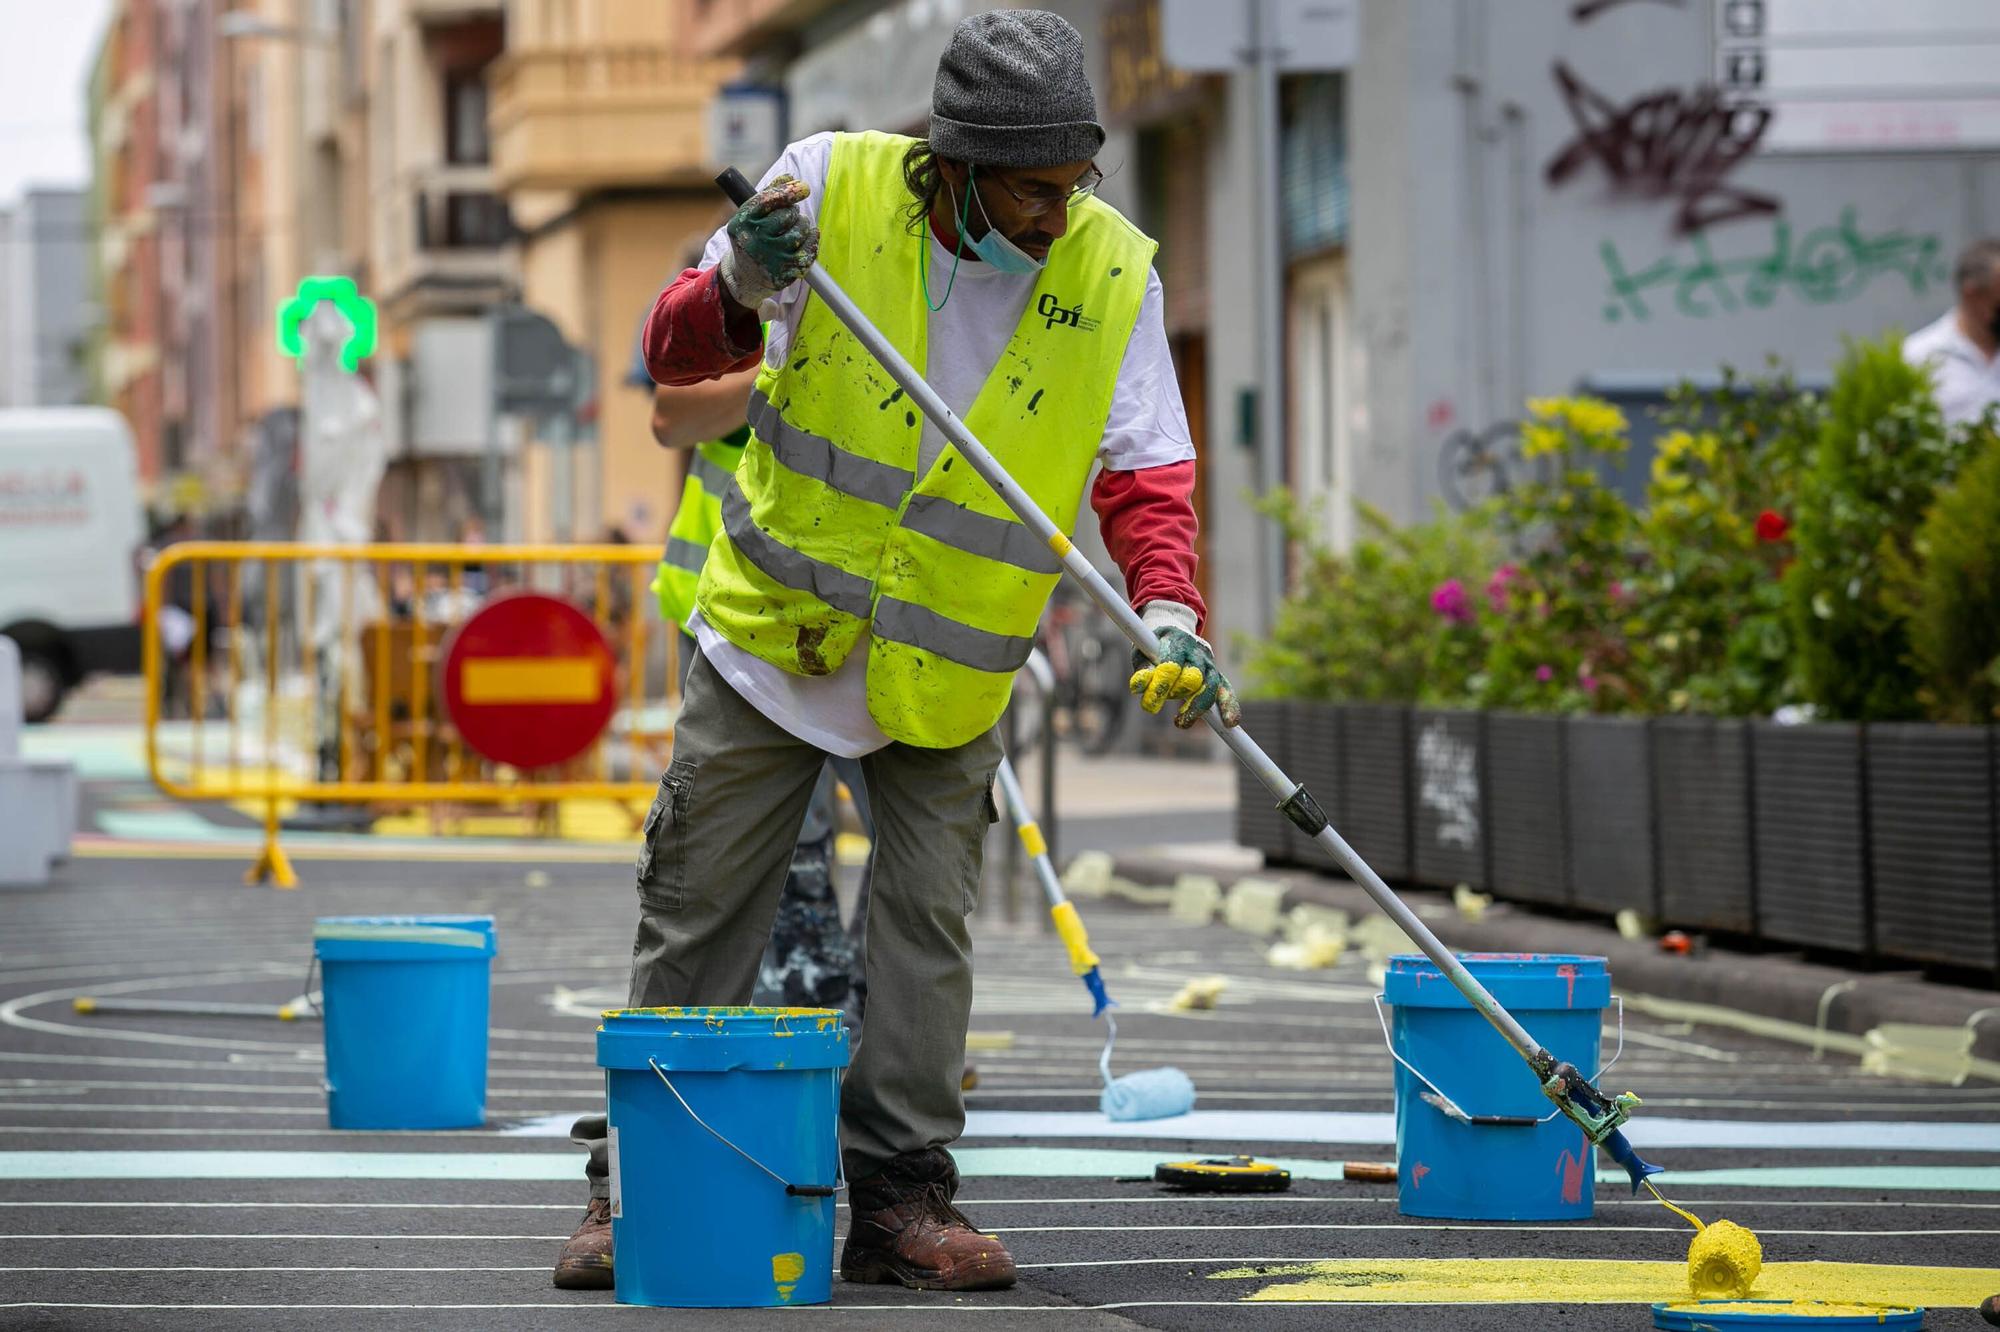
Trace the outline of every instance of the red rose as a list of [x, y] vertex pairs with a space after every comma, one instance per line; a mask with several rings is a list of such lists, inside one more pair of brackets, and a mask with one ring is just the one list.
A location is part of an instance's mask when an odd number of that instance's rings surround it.
[[1774, 542], [1784, 539], [1789, 529], [1789, 522], [1784, 516], [1773, 510], [1768, 509], [1761, 512], [1756, 519], [1755, 529], [1757, 538], [1764, 542]]

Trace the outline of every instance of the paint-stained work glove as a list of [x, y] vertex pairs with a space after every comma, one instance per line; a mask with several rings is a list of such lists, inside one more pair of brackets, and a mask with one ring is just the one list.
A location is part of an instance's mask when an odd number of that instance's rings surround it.
[[788, 175], [776, 177], [769, 186], [749, 198], [725, 226], [731, 246], [720, 261], [721, 279], [732, 298], [752, 311], [803, 276], [817, 258], [819, 231], [797, 206], [807, 197], [810, 187]]
[[1241, 712], [1234, 690], [1216, 663], [1211, 645], [1199, 636], [1178, 627], [1157, 628], [1160, 649], [1157, 662], [1150, 662], [1135, 649], [1130, 691], [1140, 697], [1143, 709], [1158, 714], [1170, 699], [1185, 700], [1173, 717], [1176, 726], [1185, 730], [1198, 724], [1209, 709], [1217, 706], [1226, 727], [1240, 724]]

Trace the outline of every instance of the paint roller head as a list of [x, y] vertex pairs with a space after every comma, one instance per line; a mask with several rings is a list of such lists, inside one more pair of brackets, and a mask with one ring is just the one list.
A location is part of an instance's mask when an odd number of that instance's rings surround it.
[[1750, 1293], [1761, 1270], [1762, 1254], [1760, 1242], [1752, 1231], [1729, 1220], [1718, 1220], [1702, 1227], [1691, 1243], [1688, 1262], [1691, 1290], [1699, 1298], [1740, 1298]]
[[1133, 1121], [1159, 1119], [1186, 1114], [1192, 1110], [1196, 1099], [1195, 1089], [1190, 1077], [1178, 1068], [1164, 1067], [1128, 1074], [1108, 1081], [1101, 1095], [1100, 1106], [1103, 1113], [1113, 1121]]

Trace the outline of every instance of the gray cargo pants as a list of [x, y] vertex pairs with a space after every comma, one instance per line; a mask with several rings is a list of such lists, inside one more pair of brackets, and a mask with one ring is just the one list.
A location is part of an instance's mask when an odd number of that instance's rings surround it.
[[[966, 745], [940, 751], [895, 743], [861, 759], [875, 831], [864, 963], [869, 997], [864, 1031], [842, 1085], [841, 1125], [844, 1164], [848, 1179], [864, 1178], [898, 1155], [950, 1144], [964, 1129], [961, 1077], [972, 993], [971, 948], [967, 918], [977, 904], [985, 833], [998, 817], [990, 794], [1002, 747], [991, 729]], [[639, 909], [629, 999], [632, 1007], [745, 1004], [750, 1001], [799, 828], [826, 756], [767, 719], [699, 657], [690, 668], [672, 760], [645, 823], [637, 870]], [[608, 1197], [607, 1120], [600, 1115], [578, 1118], [570, 1137], [588, 1148], [591, 1196]]]

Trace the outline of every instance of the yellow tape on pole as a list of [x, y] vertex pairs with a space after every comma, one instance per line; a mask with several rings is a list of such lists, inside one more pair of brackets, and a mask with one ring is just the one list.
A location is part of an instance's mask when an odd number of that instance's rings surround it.
[[1028, 855], [1035, 857], [1047, 854], [1047, 846], [1038, 824], [1032, 821], [1027, 821], [1020, 824], [1017, 830], [1019, 838]]
[[1068, 951], [1073, 972], [1080, 977], [1099, 965], [1099, 959], [1089, 946], [1086, 930], [1072, 902], [1064, 901], [1051, 907], [1051, 916], [1056, 930]]

